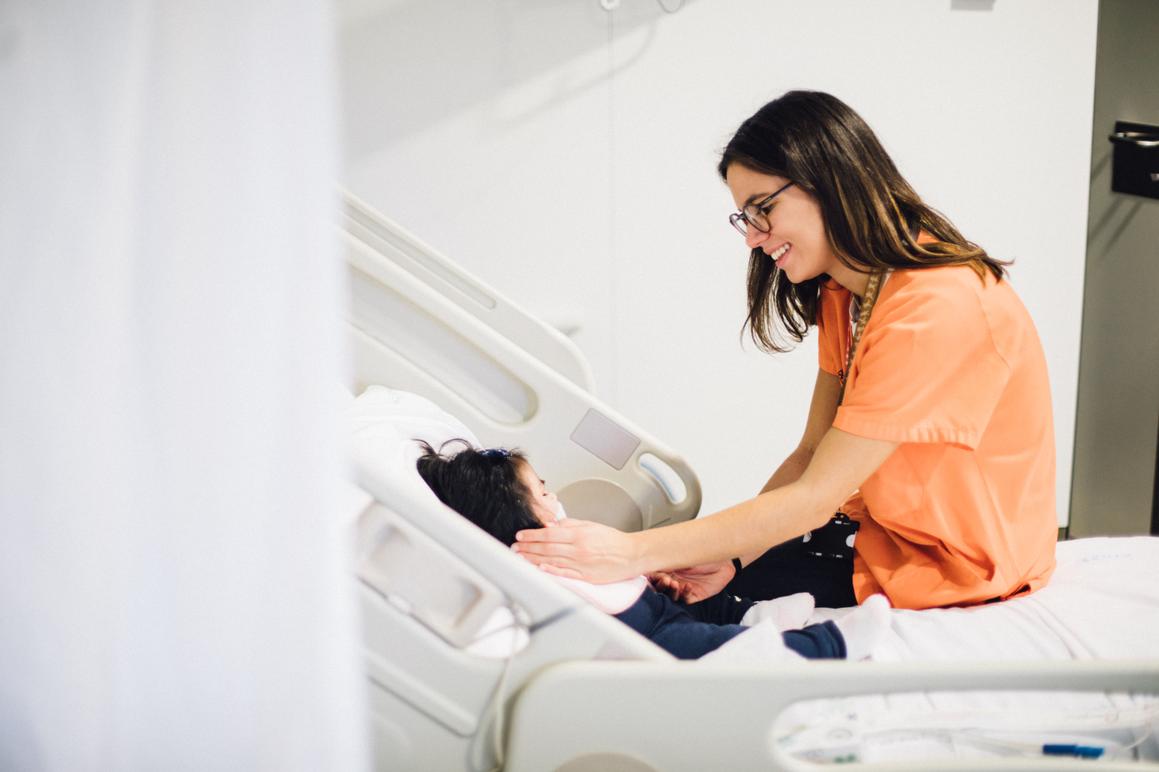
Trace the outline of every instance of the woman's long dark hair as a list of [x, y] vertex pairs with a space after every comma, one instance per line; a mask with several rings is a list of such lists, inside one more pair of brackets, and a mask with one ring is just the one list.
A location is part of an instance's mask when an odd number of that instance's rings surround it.
[[[858, 272], [897, 268], [920, 268], [968, 264], [983, 278], [987, 270], [1001, 281], [1008, 263], [991, 258], [983, 249], [964, 238], [948, 219], [924, 203], [903, 178], [869, 126], [852, 109], [834, 96], [822, 92], [792, 91], [765, 105], [741, 125], [724, 150], [717, 170], [725, 180], [732, 164], [792, 181], [818, 202], [829, 243], [840, 262]], [[745, 324], [758, 347], [766, 351], [784, 351], [791, 347], [778, 341], [776, 320], [791, 339], [799, 343], [818, 317], [821, 287], [830, 277], [823, 275], [794, 285], [759, 248], [750, 253], [747, 287], [749, 312]], [[936, 241], [917, 244], [918, 232], [928, 233]]]
[[[542, 527], [542, 523], [533, 513], [529, 504], [532, 494], [518, 477], [519, 465], [528, 463], [519, 451], [500, 449], [476, 450], [465, 440], [451, 440], [436, 451], [427, 443], [421, 442], [424, 452], [416, 462], [418, 473], [442, 502], [508, 546], [514, 543], [516, 531]], [[441, 452], [451, 443], [463, 443], [463, 449], [451, 454]]]

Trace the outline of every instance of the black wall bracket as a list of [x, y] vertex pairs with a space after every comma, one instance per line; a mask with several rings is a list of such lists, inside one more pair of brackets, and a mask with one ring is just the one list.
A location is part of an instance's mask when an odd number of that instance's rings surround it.
[[1111, 188], [1113, 192], [1123, 193], [1159, 199], [1159, 126], [1121, 121], [1116, 121], [1114, 131], [1108, 138], [1113, 143], [1112, 176]]

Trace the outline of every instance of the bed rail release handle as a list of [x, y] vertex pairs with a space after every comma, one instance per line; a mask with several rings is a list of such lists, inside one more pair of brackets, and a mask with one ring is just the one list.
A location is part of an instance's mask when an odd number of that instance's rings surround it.
[[679, 504], [685, 501], [688, 495], [688, 489], [679, 472], [670, 465], [666, 460], [651, 452], [640, 453], [638, 460], [639, 465], [661, 488], [669, 502], [673, 504]]

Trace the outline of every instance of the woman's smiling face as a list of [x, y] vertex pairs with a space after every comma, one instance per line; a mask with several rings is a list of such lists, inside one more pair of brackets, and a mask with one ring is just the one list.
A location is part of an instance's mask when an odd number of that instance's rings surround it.
[[[819, 206], [813, 197], [796, 185], [790, 185], [765, 206], [769, 229], [766, 234], [749, 224], [745, 242], [750, 249], [759, 249], [769, 256], [794, 284], [825, 274], [832, 274], [834, 267], [841, 266], [829, 242]], [[728, 167], [726, 181], [738, 210], [750, 204], [758, 203], [791, 181], [785, 178], [753, 171], [737, 162]]]

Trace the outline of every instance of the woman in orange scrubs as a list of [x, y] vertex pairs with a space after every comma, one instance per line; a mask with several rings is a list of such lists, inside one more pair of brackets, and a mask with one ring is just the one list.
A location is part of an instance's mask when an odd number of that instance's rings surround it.
[[947, 219], [921, 201], [896, 168], [868, 125], [845, 103], [823, 92], [790, 92], [768, 104], [742, 124], [724, 151], [719, 168], [738, 208], [730, 218], [750, 249], [747, 328], [763, 350], [782, 351], [816, 327], [819, 335], [819, 368], [806, 428], [797, 449], [777, 468], [759, 495], [709, 517], [638, 533], [627, 533], [581, 520], [521, 533], [515, 549], [548, 572], [600, 582], [661, 571], [660, 583], [690, 602], [727, 588], [755, 599], [812, 591], [820, 605], [845, 606], [882, 591], [896, 608], [984, 604], [1043, 587], [1053, 570], [1056, 533], [1054, 438], [1045, 356], [1031, 318], [1005, 277], [1004, 264], [964, 238]]

